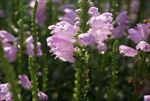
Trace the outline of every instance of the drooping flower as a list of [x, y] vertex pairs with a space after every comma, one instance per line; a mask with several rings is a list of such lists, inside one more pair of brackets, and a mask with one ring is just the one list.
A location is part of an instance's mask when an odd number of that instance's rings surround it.
[[150, 44], [148, 44], [148, 43], [144, 41], [141, 41], [137, 44], [136, 49], [139, 50], [147, 52], [150, 52]]
[[10, 44], [6, 42], [3, 42], [3, 46], [4, 52], [6, 57], [9, 62], [13, 62], [16, 58], [17, 51], [17, 47], [14, 45]]
[[99, 51], [99, 52], [103, 54], [107, 49], [107, 45], [103, 42], [99, 42], [97, 46], [97, 48]]
[[88, 13], [92, 16], [97, 16], [99, 13], [98, 8], [96, 7], [90, 7]]
[[48, 100], [48, 97], [44, 92], [40, 91], [38, 93], [38, 99], [41, 100]]
[[16, 38], [12, 35], [6, 31], [5, 30], [1, 30], [0, 33], [1, 44], [2, 44], [4, 50], [5, 56], [9, 62], [13, 62], [16, 58], [17, 50], [17, 46], [15, 45], [14, 44], [17, 39], [18, 38]]
[[17, 38], [16, 38], [8, 32], [4, 30], [0, 30], [0, 37], [3, 41], [8, 42], [13, 42], [17, 40]]
[[128, 20], [127, 12], [125, 11], [122, 12], [117, 16], [116, 21], [117, 25], [112, 31], [112, 37], [115, 38], [119, 38], [123, 36], [126, 29], [127, 28]]
[[21, 75], [19, 75], [19, 84], [25, 89], [31, 89], [32, 86], [30, 81], [27, 75], [23, 74]]
[[73, 25], [75, 24], [77, 16], [76, 12], [72, 9], [65, 8], [67, 9], [64, 10], [65, 14], [63, 17], [62, 16], [60, 20], [65, 21]]
[[[32, 36], [31, 36], [27, 38], [25, 42], [26, 48], [26, 54], [33, 56], [34, 56], [34, 44], [33, 43], [34, 41]], [[41, 47], [41, 43], [39, 42], [37, 42], [37, 56], [42, 56], [43, 53]]]
[[144, 101], [150, 101], [150, 95], [144, 95]]
[[94, 38], [92, 35], [87, 33], [83, 33], [83, 34], [78, 35], [78, 43], [81, 45], [91, 45], [95, 43]]
[[124, 45], [120, 45], [119, 48], [119, 50], [120, 54], [121, 54], [125, 56], [131, 57], [135, 57], [138, 53], [137, 50], [134, 49], [130, 47]]
[[62, 21], [60, 22], [55, 25], [50, 26], [49, 29], [53, 31], [51, 31], [52, 36], [48, 37], [47, 40], [47, 45], [51, 48], [50, 51], [51, 52], [57, 57], [61, 60], [63, 61], [67, 61], [73, 63], [75, 60], [73, 56], [74, 50], [74, 46], [73, 46], [75, 39], [74, 41], [74, 36], [76, 32], [76, 29], [69, 23], [65, 21]]
[[148, 37], [148, 33], [150, 32], [150, 28], [149, 30], [148, 25], [144, 24], [139, 24], [138, 23], [137, 28], [134, 29], [132, 28], [128, 30], [129, 34], [128, 38], [132, 40], [133, 42], [138, 43], [141, 41], [146, 41]]
[[11, 95], [10, 88], [10, 84], [6, 83], [4, 84], [0, 84], [0, 101], [4, 101], [3, 100], [7, 101], [11, 101]]

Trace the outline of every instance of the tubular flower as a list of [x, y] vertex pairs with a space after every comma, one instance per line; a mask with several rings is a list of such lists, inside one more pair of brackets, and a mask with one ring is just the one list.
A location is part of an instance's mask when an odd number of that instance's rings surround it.
[[148, 37], [148, 33], [150, 32], [150, 27], [149, 29], [148, 24], [138, 24], [136, 28], [134, 29], [132, 28], [128, 30], [129, 34], [128, 38], [132, 40], [133, 42], [138, 43], [141, 41], [146, 41]]
[[56, 55], [56, 59], [58, 57], [59, 59], [63, 61], [67, 61], [73, 63], [75, 62], [75, 60], [73, 56], [74, 50], [74, 46], [73, 46], [75, 41], [74, 36], [76, 32], [76, 29], [69, 23], [65, 21], [62, 21], [60, 22], [55, 25], [49, 26], [49, 29], [53, 31], [51, 31], [52, 36], [48, 37], [47, 40], [47, 45], [51, 48], [50, 51], [51, 52], [55, 55]]
[[38, 94], [38, 99], [41, 100], [48, 100], [48, 96], [46, 94], [41, 91], [39, 91]]
[[150, 52], [150, 44], [148, 44], [148, 43], [144, 41], [141, 41], [137, 44], [136, 49], [139, 50], [147, 52]]
[[66, 8], [64, 11], [65, 13], [66, 14], [62, 17], [61, 18], [62, 21], [65, 21], [71, 24], [72, 25], [74, 25], [76, 22], [77, 15], [75, 11], [71, 9]]
[[32, 85], [31, 87], [31, 83], [28, 77], [29, 76], [22, 74], [24, 75], [19, 75], [19, 79], [20, 81], [19, 82], [22, 87], [26, 89], [31, 89]]
[[144, 101], [150, 101], [150, 95], [144, 95]]
[[122, 12], [118, 15], [116, 19], [117, 24], [117, 28], [116, 26], [112, 31], [112, 37], [115, 38], [119, 38], [123, 36], [124, 34], [125, 29], [127, 28], [128, 20], [127, 12], [125, 11]]
[[15, 46], [14, 44], [17, 39], [18, 38], [16, 38], [12, 35], [6, 31], [5, 30], [1, 30], [0, 33], [1, 44], [2, 44], [4, 50], [5, 56], [9, 62], [13, 62], [16, 58], [17, 50], [16, 44]]
[[7, 101], [11, 101], [11, 97], [10, 88], [10, 84], [6, 83], [4, 84], [0, 84], [0, 101], [4, 101], [3, 100]]
[[119, 50], [120, 54], [121, 54], [125, 56], [131, 57], [135, 57], [138, 53], [137, 50], [134, 49], [130, 47], [124, 45], [120, 45], [119, 48]]
[[[32, 36], [31, 36], [27, 38], [25, 42], [26, 48], [26, 54], [33, 56], [34, 56], [34, 44], [33, 43], [34, 41]], [[41, 49], [41, 43], [39, 42], [37, 42], [37, 56], [42, 56], [43, 53]]]

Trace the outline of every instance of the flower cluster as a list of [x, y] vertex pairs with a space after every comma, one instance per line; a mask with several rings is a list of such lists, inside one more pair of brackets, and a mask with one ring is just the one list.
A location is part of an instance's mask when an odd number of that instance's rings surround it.
[[[63, 17], [62, 18], [60, 22], [55, 25], [53, 25], [49, 26], [49, 29], [53, 31], [51, 31], [52, 36], [48, 37], [47, 40], [47, 45], [52, 49], [49, 51], [56, 55], [56, 57], [57, 57], [63, 61], [74, 62], [75, 60], [75, 58], [73, 56], [74, 50], [75, 52], [74, 43], [78, 43], [80, 45], [96, 45], [98, 50], [101, 51], [106, 51], [107, 47], [104, 41], [108, 39], [110, 35], [112, 35], [111, 29], [112, 30], [113, 28], [112, 19], [112, 14], [107, 12], [105, 13], [100, 14], [98, 11], [98, 8], [94, 7], [91, 7], [88, 12], [91, 17], [90, 17], [88, 22], [86, 23], [90, 25], [90, 27], [88, 31], [84, 33], [78, 33], [78, 19], [77, 14], [72, 10], [66, 9], [66, 15]], [[78, 11], [77, 9], [76, 11]]]
[[149, 23], [147, 24], [138, 24], [136, 28], [132, 28], [128, 30], [129, 35], [128, 36], [129, 39], [133, 41], [136, 45], [136, 49], [123, 45], [122, 44], [119, 48], [121, 54], [125, 56], [131, 57], [135, 57], [138, 53], [138, 50], [145, 52], [150, 52], [150, 45], [148, 42], [147, 44], [148, 34], [150, 31], [150, 25]]
[[[18, 49], [17, 46], [18, 41], [17, 43], [17, 38], [12, 35], [8, 32], [4, 30], [0, 30], [0, 37], [1, 43], [3, 47], [5, 55], [5, 56], [9, 62], [11, 62], [15, 61]], [[26, 52], [27, 55], [29, 55], [33, 56], [34, 54], [34, 48], [33, 41], [34, 41], [32, 36], [31, 36], [27, 38], [25, 42]], [[41, 44], [40, 42], [37, 42], [37, 56], [41, 56], [42, 55]]]

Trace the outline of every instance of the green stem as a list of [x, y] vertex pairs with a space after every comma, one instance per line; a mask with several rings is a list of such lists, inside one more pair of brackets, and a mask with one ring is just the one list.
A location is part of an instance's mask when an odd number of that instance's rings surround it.
[[138, 17], [136, 21], [136, 23], [139, 22], [143, 22], [141, 21], [145, 18], [144, 17], [145, 5], [146, 7], [145, 3], [147, 3], [143, 0], [140, 0], [139, 5], [140, 3], [139, 7], [138, 16], [137, 14]]
[[81, 10], [82, 10], [81, 14], [79, 14], [80, 20], [80, 32], [83, 33], [87, 31], [88, 29], [87, 22], [89, 18], [88, 12], [87, 14], [89, 7], [88, 0], [78, 0], [78, 5]]
[[29, 61], [28, 59], [29, 65], [29, 71], [31, 79], [32, 87], [32, 101], [38, 101], [38, 96], [37, 95], [39, 90], [38, 87], [38, 78], [37, 73], [38, 69], [37, 71], [37, 65], [35, 59], [33, 57], [29, 57]]
[[112, 50], [111, 56], [112, 58], [112, 69], [111, 76], [110, 89], [108, 95], [108, 101], [114, 101], [115, 96], [116, 92], [117, 88], [116, 90], [117, 82], [117, 78], [118, 80], [117, 74], [118, 76], [118, 72], [117, 63], [118, 65], [117, 60], [118, 62], [117, 57], [117, 53], [118, 45], [118, 41], [116, 40], [113, 45]]
[[[43, 82], [42, 87], [43, 90], [42, 91], [46, 92], [48, 80], [48, 64], [50, 63], [44, 62], [45, 64], [42, 69], [42, 78], [43, 81], [42, 84]], [[47, 58], [46, 60], [46, 55], [44, 55], [44, 59], [46, 62]]]
[[21, 68], [23, 68], [23, 64], [24, 56], [23, 58], [24, 50], [24, 27], [23, 29], [24, 23], [24, 0], [20, 0], [19, 2], [19, 6], [20, 10], [19, 8], [20, 18], [18, 22], [19, 28], [20, 29], [19, 32], [19, 42], [18, 49], [19, 47], [18, 58], [19, 58], [18, 61], [19, 63], [18, 68], [18, 72], [21, 73], [22, 72]]
[[34, 56], [38, 55], [37, 54], [37, 44], [38, 36], [37, 38], [38, 35], [36, 21], [36, 12], [38, 4], [38, 1], [36, 0], [35, 3], [34, 7], [32, 11], [31, 24], [31, 28], [32, 26], [31, 31], [33, 36], [34, 44]]
[[120, 4], [119, 0], [110, 0], [110, 12], [112, 12], [115, 17], [116, 17], [119, 11], [119, 4]]
[[88, 66], [88, 61], [89, 57], [88, 53], [83, 49], [82, 48], [79, 52], [79, 55], [77, 60], [75, 64], [75, 79], [74, 84], [75, 84], [73, 97], [73, 101], [88, 101], [87, 92], [88, 94], [89, 80], [89, 70], [87, 64]]

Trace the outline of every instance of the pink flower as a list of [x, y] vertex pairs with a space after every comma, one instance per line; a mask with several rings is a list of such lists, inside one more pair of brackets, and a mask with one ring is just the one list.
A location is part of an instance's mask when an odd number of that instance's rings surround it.
[[19, 82], [22, 87], [26, 89], [31, 89], [32, 86], [30, 81], [27, 75], [23, 74], [21, 75], [19, 75]]
[[[26, 50], [27, 48], [26, 53], [27, 54], [33, 56], [34, 56], [34, 44], [33, 43], [34, 41], [32, 36], [31, 36], [27, 38], [25, 42], [26, 46]], [[37, 56], [42, 56], [43, 53], [41, 49], [41, 43], [39, 42], [37, 42]]]
[[148, 32], [149, 34], [150, 30], [148, 26], [149, 25], [143, 24], [138, 24], [136, 29], [131, 28], [131, 29], [128, 30], [129, 34], [128, 38], [129, 36], [129, 40], [130, 39], [136, 43], [139, 43], [141, 41], [146, 41], [148, 37]]
[[144, 95], [144, 101], [150, 101], [150, 95]]
[[95, 41], [93, 36], [92, 35], [87, 33], [83, 33], [83, 34], [78, 35], [78, 43], [81, 45], [89, 45], [94, 44]]
[[0, 84], [0, 101], [4, 101], [3, 100], [7, 101], [11, 101], [11, 95], [10, 88], [10, 84], [6, 83], [4, 84]]
[[6, 42], [4, 42], [3, 45], [4, 52], [6, 57], [9, 62], [12, 62], [16, 60], [17, 48], [15, 45], [10, 44]]
[[41, 100], [48, 100], [48, 96], [46, 94], [41, 91], [39, 91], [38, 94], [38, 99]]
[[144, 41], [141, 41], [137, 44], [136, 49], [139, 50], [147, 52], [150, 52], [150, 44], [148, 44], [148, 43]]
[[13, 42], [17, 40], [17, 38], [16, 38], [8, 32], [4, 30], [0, 30], [0, 37], [3, 41], [8, 42]]
[[76, 32], [76, 29], [69, 23], [65, 21], [62, 21], [60, 22], [55, 25], [50, 26], [49, 29], [53, 31], [51, 31], [52, 36], [48, 37], [47, 40], [47, 45], [51, 48], [50, 51], [51, 52], [56, 55], [56, 59], [58, 57], [59, 59], [63, 61], [67, 61], [73, 63], [75, 62], [75, 60], [73, 56], [74, 50], [74, 43], [75, 41], [74, 36]]
[[115, 38], [119, 38], [123, 36], [126, 29], [127, 28], [128, 20], [127, 12], [125, 11], [122, 12], [118, 15], [116, 19], [117, 24], [117, 28], [116, 26], [112, 31], [112, 37]]
[[6, 31], [5, 30], [1, 30], [0, 33], [1, 44], [2, 44], [4, 50], [5, 56], [9, 62], [13, 62], [16, 58], [17, 50], [17, 46], [15, 45], [14, 44], [17, 39], [18, 38], [16, 38], [12, 35]]
[[61, 21], [65, 21], [73, 25], [75, 24], [77, 16], [76, 12], [74, 10], [66, 8], [65, 11], [64, 9], [65, 14], [62, 18], [61, 16]]
[[119, 48], [119, 50], [120, 54], [121, 54], [125, 56], [131, 57], [135, 57], [138, 53], [137, 50], [134, 49], [130, 47], [124, 45], [120, 45]]

